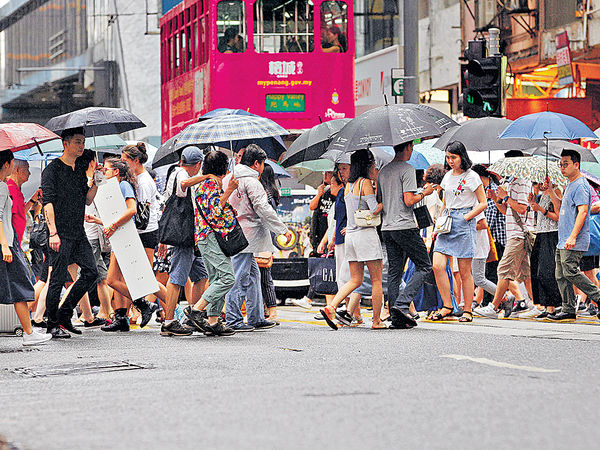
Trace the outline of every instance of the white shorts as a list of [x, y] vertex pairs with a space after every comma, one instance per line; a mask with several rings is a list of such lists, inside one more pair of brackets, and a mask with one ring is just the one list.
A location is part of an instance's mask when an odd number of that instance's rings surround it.
[[339, 289], [350, 280], [350, 274], [349, 265], [347, 259], [346, 260], [345, 244], [336, 244], [335, 247], [336, 273], [336, 280], [338, 288]]
[[345, 248], [346, 260], [349, 262], [363, 262], [383, 259], [383, 254], [380, 240], [378, 235], [376, 229], [372, 227], [362, 228], [346, 234], [345, 241]]

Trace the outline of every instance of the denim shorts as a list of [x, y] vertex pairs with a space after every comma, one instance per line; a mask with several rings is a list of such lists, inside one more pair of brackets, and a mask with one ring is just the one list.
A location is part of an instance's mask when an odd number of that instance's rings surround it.
[[189, 276], [191, 282], [196, 282], [202, 279], [208, 278], [208, 274], [201, 257], [194, 256], [194, 247], [172, 247], [171, 266], [169, 274], [169, 282], [178, 286], [184, 286], [186, 283]]
[[463, 216], [470, 212], [473, 208], [448, 209], [448, 211], [452, 219], [451, 232], [444, 234], [439, 234], [436, 239], [434, 251], [457, 258], [474, 258], [477, 242], [476, 223], [476, 219], [471, 219], [468, 223]]

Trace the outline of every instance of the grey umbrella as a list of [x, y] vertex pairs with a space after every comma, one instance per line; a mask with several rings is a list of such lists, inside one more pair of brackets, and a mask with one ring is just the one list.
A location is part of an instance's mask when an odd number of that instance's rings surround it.
[[351, 119], [337, 119], [318, 124], [300, 135], [290, 146], [282, 163], [282, 166], [287, 167], [303, 162], [315, 160], [321, 157], [325, 152], [332, 139]]
[[527, 140], [531, 143], [530, 148], [523, 150], [525, 154], [537, 155], [559, 159], [562, 151], [566, 149], [576, 151], [580, 154], [582, 162], [591, 162], [596, 163], [600, 162], [592, 151], [581, 146], [567, 141], [549, 140], [547, 144], [542, 141], [536, 145], [535, 141]]
[[180, 153], [186, 145], [177, 145], [177, 140], [179, 133], [169, 139], [163, 144], [159, 147], [152, 162], [152, 168], [155, 169], [162, 166], [173, 164], [179, 162], [180, 158]]
[[100, 136], [118, 134], [140, 128], [145, 127], [144, 123], [132, 113], [121, 108], [93, 107], [89, 107], [52, 118], [46, 123], [45, 127], [60, 135], [64, 130], [69, 129], [82, 127], [86, 137]]
[[498, 137], [512, 121], [507, 119], [487, 117], [467, 121], [458, 127], [454, 127], [445, 132], [433, 146], [444, 151], [448, 144], [455, 141], [463, 143], [468, 151], [484, 152], [493, 151], [524, 150], [538, 145], [543, 144], [543, 140], [534, 140], [518, 138], [502, 139]]
[[394, 146], [421, 138], [441, 136], [447, 129], [459, 125], [446, 115], [426, 105], [402, 104], [398, 105], [387, 105], [375, 108], [364, 113], [352, 120], [341, 129], [327, 149], [339, 150], [350, 152], [374, 146]]

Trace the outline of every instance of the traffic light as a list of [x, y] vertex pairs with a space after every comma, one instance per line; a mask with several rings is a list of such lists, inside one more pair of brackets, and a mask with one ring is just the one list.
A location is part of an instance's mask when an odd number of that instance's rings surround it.
[[465, 50], [463, 60], [466, 64], [461, 65], [462, 106], [464, 115], [473, 118], [493, 116], [502, 118], [505, 114], [506, 75], [507, 61], [505, 56], [497, 55], [486, 57], [485, 41], [469, 41], [469, 48]]

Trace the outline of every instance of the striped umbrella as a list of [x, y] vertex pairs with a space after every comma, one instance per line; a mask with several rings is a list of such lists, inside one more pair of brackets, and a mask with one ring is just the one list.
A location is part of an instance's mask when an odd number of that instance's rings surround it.
[[230, 142], [247, 139], [254, 139], [285, 135], [289, 134], [289, 132], [272, 120], [260, 116], [232, 115], [222, 115], [197, 123], [192, 124], [185, 128], [179, 135], [177, 142], [178, 145], [188, 145], [207, 144], [230, 141]]

